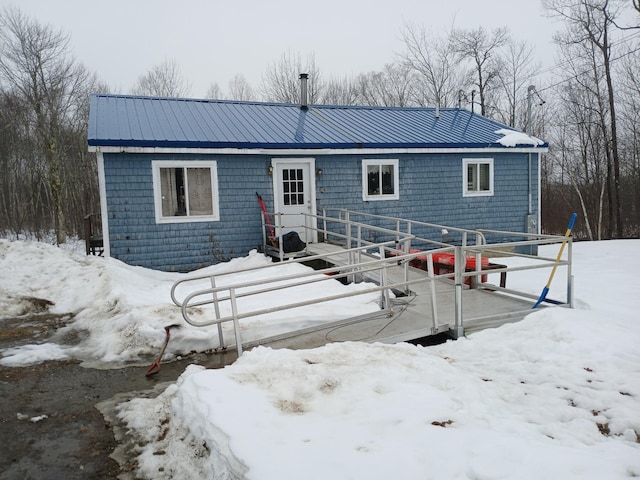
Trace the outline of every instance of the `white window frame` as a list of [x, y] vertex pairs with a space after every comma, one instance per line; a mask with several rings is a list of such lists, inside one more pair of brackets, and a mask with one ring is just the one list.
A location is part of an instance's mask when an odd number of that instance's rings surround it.
[[[155, 215], [156, 223], [187, 223], [216, 221], [220, 221], [219, 208], [219, 199], [217, 169], [217, 161], [191, 161], [169, 160], [152, 161], [152, 170], [154, 197]], [[162, 209], [162, 200], [161, 181], [160, 170], [163, 168], [209, 168], [211, 173], [212, 211], [212, 215], [163, 216]]]
[[[462, 172], [462, 189], [464, 197], [489, 196], [494, 196], [494, 158], [467, 158], [463, 159]], [[489, 190], [468, 190], [468, 166], [471, 164], [479, 165], [477, 166], [488, 164], [489, 166]], [[477, 184], [480, 185], [480, 179], [478, 175]], [[476, 170], [480, 175], [480, 167]]]
[[[399, 199], [399, 159], [362, 159], [362, 195], [363, 201], [374, 201], [395, 200]], [[372, 195], [368, 194], [368, 177], [367, 170], [370, 165], [386, 166], [391, 165], [394, 170], [394, 179], [393, 177], [394, 185], [394, 194], [383, 194], [383, 193]]]

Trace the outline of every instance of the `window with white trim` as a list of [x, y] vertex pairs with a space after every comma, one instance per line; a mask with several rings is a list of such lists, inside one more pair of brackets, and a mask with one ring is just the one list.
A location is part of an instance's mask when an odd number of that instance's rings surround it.
[[399, 163], [397, 159], [364, 159], [362, 163], [363, 201], [389, 200], [395, 200], [399, 198]]
[[215, 161], [153, 161], [152, 166], [155, 210], [157, 223], [170, 223], [212, 221], [219, 220], [218, 186], [217, 177], [217, 165]]
[[492, 196], [494, 187], [493, 172], [493, 159], [463, 159], [463, 196]]

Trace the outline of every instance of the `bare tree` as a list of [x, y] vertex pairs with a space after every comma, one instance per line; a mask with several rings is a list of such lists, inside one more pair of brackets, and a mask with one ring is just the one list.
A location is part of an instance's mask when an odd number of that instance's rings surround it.
[[594, 77], [603, 80], [594, 84], [598, 89], [595, 93], [600, 99], [599, 110], [600, 124], [607, 147], [604, 151], [607, 158], [607, 178], [611, 185], [607, 189], [609, 215], [613, 221], [613, 231], [618, 238], [623, 236], [623, 225], [620, 189], [620, 155], [618, 144], [616, 105], [612, 67], [612, 50], [614, 46], [613, 33], [615, 29], [615, 22], [619, 15], [623, 4], [622, 0], [543, 0], [543, 5], [549, 13], [562, 19], [566, 27], [564, 32], [556, 36], [556, 42], [566, 50], [572, 48], [573, 53], [578, 52], [579, 58], [584, 58], [589, 68], [588, 72]]
[[323, 83], [320, 72], [316, 65], [314, 55], [309, 55], [303, 60], [300, 54], [293, 54], [289, 52], [283, 54], [279, 60], [271, 64], [263, 76], [262, 83], [262, 89], [263, 97], [268, 101], [287, 103], [296, 103], [300, 101], [300, 88], [299, 73], [307, 73], [309, 76], [308, 87], [308, 100], [310, 104], [317, 103], [321, 97], [323, 87]]
[[337, 105], [357, 105], [360, 99], [358, 89], [357, 82], [349, 77], [344, 77], [337, 79], [331, 79], [325, 84], [320, 102], [324, 104]]
[[185, 97], [190, 94], [191, 86], [189, 82], [183, 77], [175, 60], [171, 59], [167, 59], [159, 64], [152, 66], [146, 74], [140, 76], [132, 90], [133, 95], [145, 95], [167, 97]]
[[88, 101], [88, 94], [96, 83], [95, 77], [89, 74], [83, 66], [75, 62], [68, 52], [69, 37], [61, 31], [56, 31], [29, 18], [16, 8], [6, 8], [0, 16], [0, 82], [5, 93], [4, 104], [24, 111], [12, 118], [4, 119], [10, 123], [1, 128], [10, 130], [26, 143], [22, 146], [11, 144], [9, 154], [13, 156], [13, 164], [24, 177], [20, 181], [32, 180], [30, 189], [33, 196], [29, 203], [32, 215], [37, 216], [47, 212], [55, 227], [57, 243], [63, 243], [66, 237], [65, 206], [74, 187], [66, 180], [67, 161], [73, 149], [68, 140], [70, 133], [80, 125], [86, 131], [86, 118], [82, 105]]
[[405, 64], [394, 64], [390, 63], [385, 65], [382, 70], [359, 75], [357, 79], [359, 98], [360, 102], [369, 105], [392, 106], [398, 106], [402, 107], [411, 105], [416, 99], [415, 89], [417, 82], [415, 73], [409, 65]]
[[[607, 164], [605, 152], [606, 145], [605, 138], [606, 132], [602, 131], [598, 96], [588, 92], [597, 90], [594, 79], [582, 76], [565, 83], [559, 90], [560, 100], [556, 111], [557, 125], [552, 131], [550, 139], [555, 147], [547, 155], [556, 163], [558, 176], [557, 187], [560, 193], [567, 203], [571, 204], [577, 201], [581, 212], [587, 238], [591, 240], [603, 238], [605, 226], [604, 199], [607, 184], [606, 180]], [[575, 196], [562, 189], [562, 185], [568, 184], [574, 192]], [[572, 64], [567, 64], [567, 68], [572, 68]], [[551, 216], [555, 216], [553, 212], [547, 212]]]
[[229, 82], [229, 91], [230, 99], [244, 101], [252, 100], [256, 100], [254, 90], [246, 79], [242, 74], [236, 74]]
[[455, 43], [453, 49], [464, 59], [471, 60], [474, 82], [478, 90], [480, 112], [483, 116], [487, 116], [492, 112], [491, 95], [496, 86], [502, 66], [500, 51], [509, 41], [509, 34], [507, 28], [498, 28], [489, 33], [481, 26], [476, 29], [454, 31]]
[[[24, 231], [32, 217], [31, 213], [35, 210], [34, 201], [39, 198], [33, 191], [34, 184], [41, 178], [38, 162], [27, 162], [26, 159], [37, 156], [30, 150], [34, 147], [28, 135], [29, 130], [24, 126], [29, 124], [28, 118], [30, 109], [24, 100], [17, 93], [3, 92], [0, 97], [0, 231], [7, 230], [16, 235]], [[35, 175], [36, 182], [32, 181]]]
[[512, 127], [516, 127], [519, 122], [522, 129], [531, 132], [531, 126], [525, 124], [526, 101], [528, 88], [535, 73], [539, 68], [539, 63], [532, 61], [534, 54], [534, 48], [525, 41], [518, 41], [510, 39], [507, 43], [503, 55], [502, 67], [498, 74], [498, 78], [501, 88], [500, 100], [497, 113], [500, 121]]
[[623, 204], [627, 211], [626, 216], [630, 223], [629, 235], [640, 236], [640, 181], [640, 51], [637, 50], [623, 58], [620, 70], [622, 86], [620, 90], [619, 105], [624, 106], [620, 115], [621, 129], [625, 134], [620, 137], [620, 146], [621, 154], [626, 160], [626, 164], [621, 165], [622, 175], [621, 195]]
[[216, 82], [212, 82], [209, 86], [205, 95], [205, 98], [212, 99], [220, 99], [224, 98], [220, 87]]
[[408, 25], [403, 28], [402, 37], [407, 51], [400, 55], [400, 61], [419, 74], [419, 86], [414, 92], [417, 104], [445, 107], [456, 105], [459, 91], [467, 88], [469, 84], [469, 78], [459, 64], [459, 55], [454, 47], [451, 31], [440, 38], [424, 26]]

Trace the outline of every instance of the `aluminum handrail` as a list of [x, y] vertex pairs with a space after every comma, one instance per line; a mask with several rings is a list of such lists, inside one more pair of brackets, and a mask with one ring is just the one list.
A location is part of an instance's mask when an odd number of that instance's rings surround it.
[[[381, 292], [380, 306], [382, 310], [390, 308], [389, 290], [423, 282], [431, 282], [432, 292], [432, 332], [437, 328], [437, 311], [434, 279], [454, 277], [455, 287], [455, 335], [464, 332], [461, 303], [464, 278], [492, 273], [511, 272], [547, 268], [556, 265], [567, 266], [567, 301], [553, 303], [573, 305], [572, 278], [571, 271], [572, 239], [556, 235], [539, 235], [483, 229], [483, 232], [529, 238], [530, 240], [486, 244], [486, 238], [481, 232], [401, 219], [380, 215], [351, 212], [345, 209], [334, 209], [347, 218], [338, 218], [326, 215], [326, 209], [322, 215], [305, 214], [305, 229], [319, 231], [347, 240], [347, 248], [332, 254], [321, 254], [289, 259], [287, 263], [303, 263], [319, 259], [331, 262], [333, 257], [348, 255], [349, 264], [283, 276], [271, 279], [255, 280], [219, 286], [217, 280], [226, 276], [279, 267], [282, 263], [275, 263], [231, 271], [189, 277], [175, 282], [171, 290], [171, 297], [174, 303], [181, 308], [185, 321], [195, 326], [218, 325], [220, 345], [224, 347], [221, 324], [232, 320], [236, 336], [236, 347], [241, 355], [240, 319], [374, 292]], [[351, 278], [356, 274], [371, 274], [376, 272], [379, 283], [376, 287], [298, 302], [289, 302], [282, 305], [239, 312], [236, 299], [339, 278]], [[567, 259], [557, 261], [553, 258], [509, 252], [514, 256], [535, 260], [538, 264], [482, 270], [481, 255], [509, 247], [558, 243], [568, 241]], [[466, 245], [466, 240], [459, 246], [419, 238], [410, 231], [413, 224], [476, 234], [476, 245]], [[455, 252], [455, 264], [453, 270], [439, 275], [434, 275], [433, 254], [442, 252]], [[209, 280], [211, 287], [191, 292], [180, 302], [175, 291], [184, 283]], [[200, 322], [191, 318], [189, 308], [215, 304], [215, 318]], [[409, 279], [408, 270], [411, 261], [426, 254], [427, 275]], [[396, 230], [355, 221], [351, 218], [351, 214], [396, 221]], [[387, 280], [386, 269], [403, 263], [405, 271], [405, 280], [389, 284]], [[394, 240], [375, 243], [362, 238], [362, 229], [394, 236]], [[410, 253], [409, 246], [415, 239], [424, 240], [441, 248]], [[532, 295], [492, 285], [491, 289], [528, 298]], [[474, 255], [477, 259], [475, 271], [466, 271], [466, 257]], [[231, 301], [231, 314], [222, 316], [219, 307], [221, 302]], [[345, 233], [327, 230], [327, 221], [345, 226]], [[368, 252], [375, 249], [380, 258], [372, 259]], [[310, 218], [316, 218], [316, 227], [311, 226]], [[406, 221], [406, 232], [400, 229], [402, 223]], [[362, 254], [367, 254], [366, 260], [362, 262]], [[357, 236], [352, 236], [353, 229], [357, 230]], [[356, 247], [350, 247], [353, 241], [357, 242]], [[387, 256], [387, 252], [393, 252], [393, 256]], [[324, 227], [317, 228], [320, 221]], [[328, 277], [325, 273], [335, 274]]]
[[[249, 281], [237, 284], [219, 286], [196, 291], [191, 293], [183, 301], [183, 305], [188, 297], [190, 299], [202, 295], [208, 295], [214, 292], [219, 292], [227, 290], [232, 287], [237, 289], [241, 289], [273, 283], [280, 283], [292, 280], [303, 279], [307, 277], [311, 277], [310, 279], [293, 283], [263, 288], [237, 294], [236, 298], [260, 294], [291, 287], [307, 285], [330, 279], [344, 278], [350, 276], [353, 272], [362, 273], [379, 270], [378, 264], [383, 262], [389, 265], [397, 263], [397, 257], [381, 259], [377, 259], [352, 265], [344, 265], [288, 275], [264, 279]], [[189, 308], [214, 303], [214, 300], [208, 300], [193, 304], [189, 304]], [[218, 301], [228, 300], [230, 297], [217, 297]], [[331, 278], [325, 275], [331, 273]], [[275, 266], [282, 266], [282, 264], [275, 264]]]
[[525, 232], [517, 232], [498, 230], [489, 229], [485, 229], [481, 228], [476, 230], [480, 232], [495, 234], [506, 235], [520, 237], [530, 237], [542, 239], [545, 238], [565, 238], [561, 235], [553, 234], [531, 233]]
[[[242, 352], [242, 343], [240, 335], [240, 319], [278, 311], [376, 292], [381, 292], [381, 310], [390, 309], [389, 293], [391, 289], [434, 280], [440, 277], [432, 275], [417, 278], [411, 281], [388, 283], [385, 278], [385, 271], [388, 266], [396, 265], [398, 261], [404, 260], [408, 261], [420, 255], [420, 253], [391, 257], [384, 256], [385, 245], [380, 245], [381, 258], [371, 260], [354, 265], [338, 266], [320, 270], [300, 273], [275, 278], [214, 287], [196, 291], [186, 296], [180, 305], [183, 318], [191, 325], [200, 327], [218, 324], [219, 327], [224, 322], [233, 321], [236, 338], [236, 347], [240, 356]], [[336, 276], [326, 276], [321, 273], [338, 272], [347, 269], [356, 269], [360, 273], [379, 271], [380, 284], [374, 287], [298, 302], [291, 302], [273, 307], [256, 309], [240, 313], [237, 304], [238, 298], [277, 291], [293, 287], [324, 281], [334, 280]], [[231, 315], [221, 316], [216, 307], [216, 318], [201, 322], [196, 321], [191, 318], [188, 309], [209, 304], [217, 305], [222, 301], [230, 300], [232, 311]], [[280, 285], [242, 292], [238, 290], [276, 282]], [[210, 276], [200, 276], [188, 279], [184, 279], [180, 282], [206, 279]], [[219, 330], [220, 346], [224, 348], [224, 341], [221, 328]], [[208, 296], [206, 300], [192, 302], [192, 300], [202, 296]], [[282, 284], [286, 280], [300, 280], [295, 283]], [[229, 295], [221, 296], [217, 294], [228, 290]], [[349, 274], [340, 272], [337, 276], [345, 276]], [[268, 265], [261, 268], [267, 268], [273, 265]], [[244, 271], [257, 270], [253, 268]], [[306, 280], [301, 280], [308, 277], [313, 277]]]
[[[189, 301], [197, 297], [225, 291], [244, 289], [248, 287], [312, 276], [309, 280], [293, 283], [277, 285], [260, 289], [236, 293], [235, 298], [249, 297], [254, 295], [273, 292], [293, 287], [302, 286], [320, 282], [334, 280], [340, 277], [345, 277], [349, 274], [327, 275], [322, 274], [340, 270], [348, 267], [340, 266], [293, 275], [251, 282], [246, 282], [196, 291], [185, 297], [181, 307], [184, 313], [188, 308], [201, 306], [214, 303], [216, 300], [210, 299], [193, 303]], [[256, 309], [237, 314], [237, 318], [245, 318], [287, 309], [334, 300], [397, 287], [403, 286], [407, 283], [411, 284], [428, 282], [431, 278], [425, 276], [409, 282], [397, 282], [378, 286], [352, 292], [348, 292], [305, 301], [288, 303], [280, 306]], [[381, 270], [381, 266], [372, 266], [378, 264], [388, 266], [395, 265], [398, 257], [394, 257], [362, 263], [371, 267], [359, 271], [364, 273]], [[233, 315], [195, 323], [192, 319], [184, 319], [193, 326], [206, 326], [222, 322], [233, 320]], [[232, 299], [231, 295], [227, 296], [219, 296], [216, 301], [224, 301]], [[434, 278], [446, 277], [450, 274], [434, 276]]]
[[[409, 225], [418, 225], [439, 230], [444, 230], [468, 234], [475, 235], [482, 239], [482, 244], [486, 244], [486, 239], [481, 229], [467, 229], [459, 227], [455, 227], [444, 225], [402, 218], [356, 211], [340, 208], [328, 208], [324, 211], [335, 211], [349, 214], [349, 218], [352, 215], [360, 215], [366, 217], [375, 218], [385, 220], [396, 221], [399, 226], [399, 222], [403, 222]], [[431, 243], [441, 243], [447, 245], [446, 242], [439, 242], [428, 239], [419, 239]]]
[[[301, 228], [306, 232], [310, 231], [323, 232], [326, 236], [330, 235], [345, 239], [348, 242], [355, 239], [347, 234], [342, 234], [338, 232], [329, 232], [326, 228], [326, 221], [345, 224], [349, 233], [353, 227], [360, 232], [364, 229], [366, 230], [395, 236], [398, 243], [407, 242], [410, 232], [400, 232], [398, 228], [395, 230], [350, 220], [322, 215], [306, 213], [296, 214], [287, 214], [276, 212], [267, 212], [267, 216], [275, 219], [275, 223], [267, 225], [265, 222], [265, 215], [262, 216], [262, 229], [263, 243], [267, 248], [267, 239], [266, 230], [267, 226], [275, 227], [279, 233], [274, 237], [278, 239], [278, 251], [280, 260], [284, 260], [283, 241], [282, 243], [283, 232], [282, 217], [289, 216], [298, 216], [302, 215], [304, 218], [304, 225], [289, 225], [285, 228]], [[325, 227], [321, 228], [310, 226], [310, 219], [322, 220]], [[360, 234], [357, 236], [358, 246], [364, 243], [374, 246], [379, 242], [372, 242], [362, 239]], [[441, 246], [449, 246], [448, 244], [431, 241]], [[424, 241], [430, 241], [425, 239], [418, 239]], [[418, 238], [414, 236], [411, 238]]]
[[[261, 270], [268, 268], [275, 268], [281, 265], [280, 263], [272, 263], [267, 265], [263, 265], [236, 270], [223, 272], [219, 272], [214, 274], [205, 274], [196, 276], [192, 276], [176, 281], [173, 285], [170, 293], [172, 301], [176, 306], [181, 307], [182, 303], [177, 298], [176, 293], [177, 287], [183, 284], [197, 281], [208, 280], [214, 275], [217, 279], [226, 275], [246, 273], [254, 271]], [[395, 241], [390, 241], [347, 249], [331, 254], [324, 254], [312, 255], [299, 258], [294, 258], [287, 260], [287, 264], [296, 263], [303, 263], [318, 260], [325, 260], [329, 258], [351, 252], [358, 252], [374, 248], [378, 248], [386, 246], [395, 245]]]

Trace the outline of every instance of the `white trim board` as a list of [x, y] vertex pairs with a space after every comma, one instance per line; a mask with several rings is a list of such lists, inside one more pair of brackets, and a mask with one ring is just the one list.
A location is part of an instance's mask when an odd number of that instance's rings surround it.
[[491, 153], [548, 153], [548, 147], [521, 147], [489, 148], [371, 148], [329, 149], [271, 149], [259, 148], [255, 149], [239, 148], [179, 148], [157, 147], [125, 147], [103, 146], [89, 146], [89, 152], [114, 153], [189, 154], [221, 154], [244, 155], [301, 155], [306, 156], [329, 155], [337, 155], [341, 154], [350, 155], [398, 154], [424, 154], [461, 153], [465, 154], [476, 153], [486, 154]]

